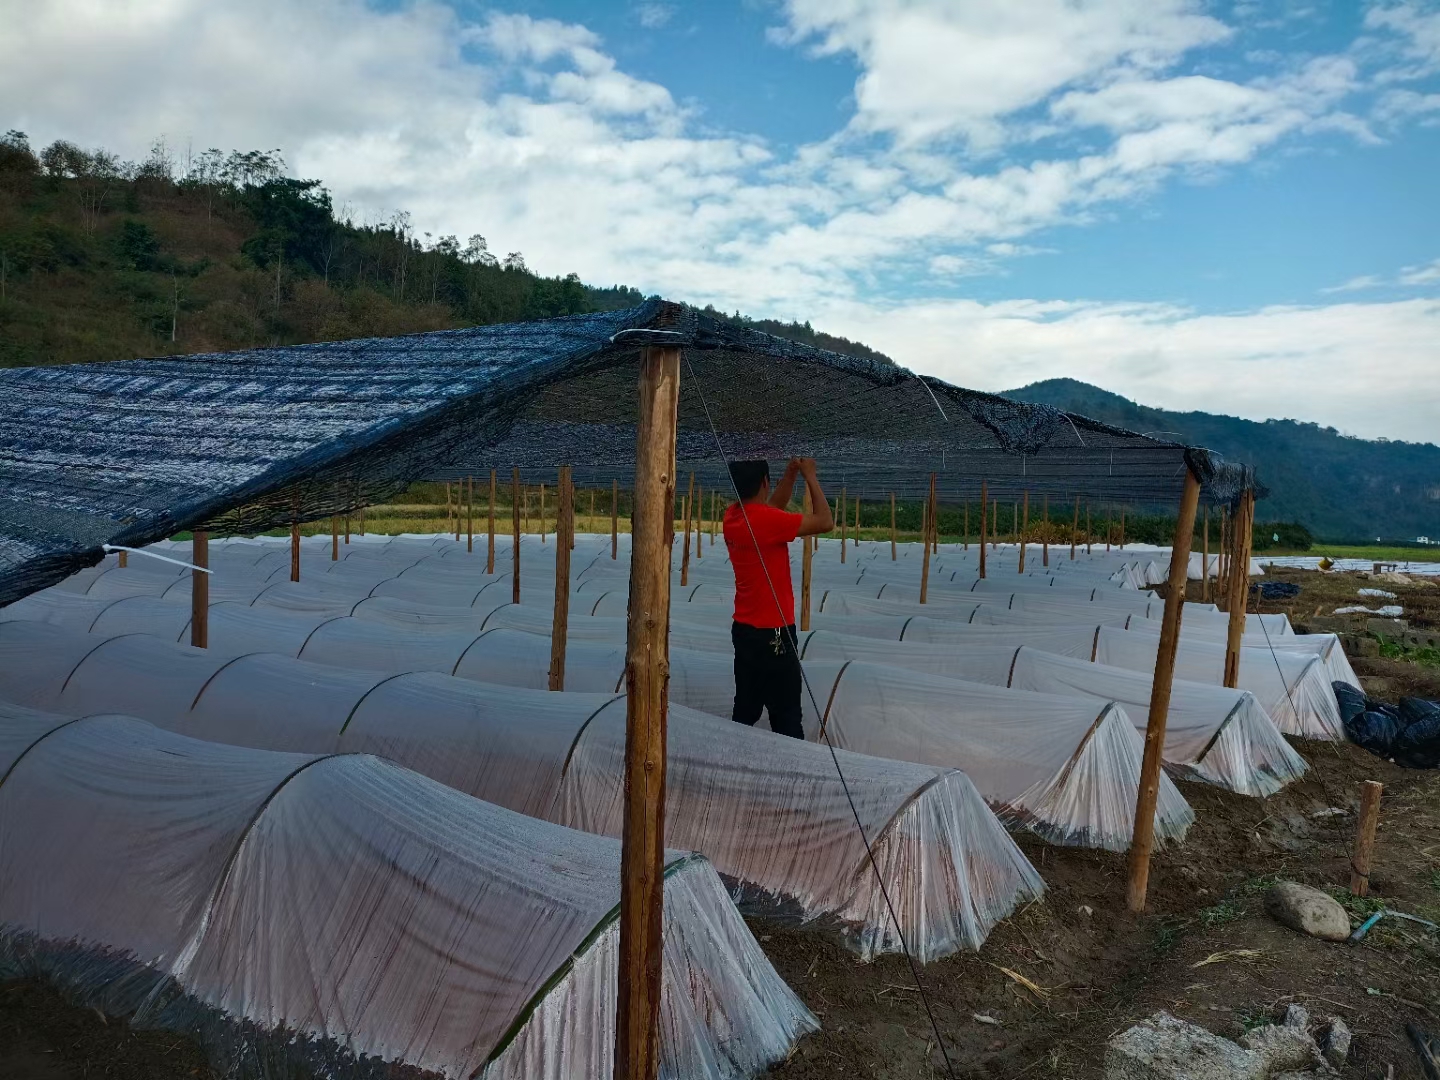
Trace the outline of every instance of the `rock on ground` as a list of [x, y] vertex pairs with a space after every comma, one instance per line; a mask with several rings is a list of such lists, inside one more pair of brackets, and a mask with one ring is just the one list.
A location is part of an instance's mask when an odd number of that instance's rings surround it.
[[1344, 941], [1351, 931], [1349, 918], [1343, 907], [1331, 897], [1322, 891], [1290, 881], [1279, 881], [1268, 890], [1264, 899], [1266, 909], [1277, 921], [1294, 930], [1327, 940]]
[[1144, 1022], [1114, 1037], [1108, 1045], [1104, 1065], [1104, 1080], [1264, 1080], [1267, 1070], [1264, 1059], [1228, 1040], [1160, 1011]]

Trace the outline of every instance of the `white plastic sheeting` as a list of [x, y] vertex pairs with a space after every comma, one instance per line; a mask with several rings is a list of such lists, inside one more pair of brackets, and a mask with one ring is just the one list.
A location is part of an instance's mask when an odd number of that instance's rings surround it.
[[[802, 656], [807, 659], [855, 660], [892, 665], [931, 674], [1040, 693], [1086, 697], [1100, 705], [1112, 701], [1120, 703], [1143, 734], [1154, 680], [1149, 674], [1042, 651], [1031, 647], [980, 646], [962, 649], [849, 637], [817, 630], [801, 637]], [[1173, 685], [1163, 755], [1167, 766], [1244, 795], [1267, 796], [1305, 773], [1306, 765], [1285, 740], [1251, 693], [1176, 679]]]
[[[285, 751], [376, 753], [474, 796], [525, 814], [581, 830], [615, 836], [621, 831], [625, 705], [622, 697], [477, 685], [427, 671], [394, 676], [327, 668], [263, 652], [233, 659], [135, 634], [106, 638], [32, 624], [0, 625], [0, 697], [73, 715], [120, 710], [181, 733], [222, 743]], [[866, 957], [902, 947], [883, 900], [888, 891], [910, 952], [923, 962], [962, 948], [978, 948], [994, 923], [1041, 890], [1040, 880], [963, 773], [841, 752], [837, 764], [824, 749], [672, 706], [668, 728], [667, 843], [700, 851], [755, 899], [795, 906], [803, 918], [834, 917], [849, 943]], [[854, 817], [859, 814], [878, 865], [872, 868]]]
[[[147, 1022], [202, 1035], [232, 1075], [380, 1075], [389, 1061], [455, 1078], [609, 1077], [614, 1053], [620, 845], [494, 807], [372, 756], [287, 754], [199, 742], [127, 717], [62, 718], [0, 705], [0, 961], [8, 971], [48, 974], [88, 999]], [[762, 955], [710, 865], [697, 855], [669, 854], [665, 880], [661, 1072], [668, 1077], [742, 1078], [764, 1071], [817, 1023]]]
[[[1340, 681], [1361, 690], [1359, 679], [1345, 654], [1337, 635], [1332, 633], [1298, 635], [1293, 633], [1283, 634], [1268, 633], [1258, 628], [1252, 631], [1248, 626], [1241, 640], [1243, 647], [1268, 648], [1318, 656], [1323, 660], [1332, 681]], [[1192, 627], [1188, 621], [1182, 623], [1182, 641], [1191, 640], [1207, 641], [1212, 644], [1226, 644], [1227, 636], [1223, 629], [1208, 626]], [[1124, 623], [1125, 628], [1143, 630], [1158, 635], [1161, 627], [1160, 620], [1132, 618]]]

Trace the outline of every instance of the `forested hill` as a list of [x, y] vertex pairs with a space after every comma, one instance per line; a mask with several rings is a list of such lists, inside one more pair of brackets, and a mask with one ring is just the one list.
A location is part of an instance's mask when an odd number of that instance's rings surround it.
[[[483, 237], [417, 235], [403, 211], [380, 223], [359, 223], [337, 214], [322, 181], [290, 178], [279, 152], [204, 152], [183, 163], [160, 141], [144, 162], [128, 163], [107, 152], [60, 141], [36, 151], [20, 131], [0, 136], [0, 366], [98, 361], [399, 334], [624, 308], [644, 299], [635, 287], [586, 285], [577, 276], [543, 277], [528, 270], [522, 253], [491, 254]], [[832, 350], [887, 361], [886, 357], [861, 344], [815, 330], [807, 323], [783, 323], [712, 311], [721, 318]]]
[[1069, 379], [1052, 379], [1003, 393], [1011, 399], [1049, 404], [1111, 424], [1217, 450], [1228, 459], [1257, 465], [1271, 495], [1256, 506], [1259, 520], [1300, 521], [1319, 538], [1337, 541], [1409, 540], [1421, 535], [1440, 536], [1440, 445], [1350, 438], [1331, 428], [1289, 420], [1252, 421], [1202, 412], [1174, 412], [1146, 407], [1089, 384]]

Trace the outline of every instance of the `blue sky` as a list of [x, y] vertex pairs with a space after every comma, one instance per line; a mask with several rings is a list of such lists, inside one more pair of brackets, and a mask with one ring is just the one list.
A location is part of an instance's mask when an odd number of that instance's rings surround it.
[[496, 252], [522, 251], [531, 267], [761, 315], [800, 319], [871, 343], [913, 368], [987, 390], [1067, 374], [1161, 407], [1316, 420], [1355, 434], [1434, 441], [1440, 406], [1440, 238], [1440, 1], [1276, 0], [714, 0], [705, 3], [427, 0], [142, 0], [96, 7], [81, 0], [0, 0], [0, 100], [37, 143], [61, 136], [139, 156], [161, 134], [172, 146], [281, 147], [296, 174], [321, 178], [359, 220], [382, 221], [405, 209], [418, 236], [484, 234]]

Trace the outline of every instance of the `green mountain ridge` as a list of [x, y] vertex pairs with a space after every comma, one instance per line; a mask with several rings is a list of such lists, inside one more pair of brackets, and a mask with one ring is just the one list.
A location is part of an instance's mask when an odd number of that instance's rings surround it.
[[1001, 394], [1011, 399], [1051, 405], [1110, 424], [1213, 449], [1229, 460], [1255, 465], [1270, 494], [1256, 506], [1258, 521], [1299, 521], [1318, 538], [1335, 542], [1408, 541], [1420, 536], [1440, 537], [1440, 446], [1429, 443], [1360, 439], [1317, 424], [1285, 419], [1255, 421], [1198, 411], [1176, 412], [1144, 406], [1101, 388], [1074, 379], [1062, 378], [1041, 381]]

